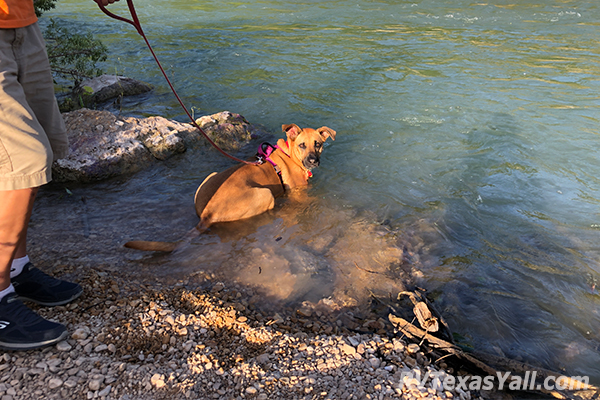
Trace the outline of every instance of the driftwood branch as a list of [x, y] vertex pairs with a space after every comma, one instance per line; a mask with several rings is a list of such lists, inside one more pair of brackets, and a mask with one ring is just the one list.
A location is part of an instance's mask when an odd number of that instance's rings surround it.
[[428, 342], [431, 347], [440, 350], [445, 353], [451, 354], [471, 363], [480, 370], [489, 375], [496, 375], [497, 371], [486, 364], [472, 357], [465, 353], [457, 346], [442, 339], [438, 338], [419, 328], [402, 318], [389, 314], [389, 319], [392, 324], [410, 339], [418, 342], [424, 340]]
[[528, 371], [536, 373], [536, 377], [543, 379], [552, 376], [556, 377], [563, 376], [565, 386], [581, 388], [578, 392], [571, 392], [555, 390], [547, 390], [536, 385], [530, 391], [542, 393], [560, 399], [578, 398], [583, 399], [595, 399], [600, 397], [600, 389], [592, 385], [566, 377], [559, 373], [505, 358], [482, 353], [467, 353], [454, 344], [434, 336], [425, 330], [419, 328], [402, 318], [389, 313], [388, 319], [403, 335], [414, 342], [426, 342], [433, 349], [446, 354], [442, 357], [454, 356], [471, 367], [471, 369], [482, 372], [484, 374], [497, 377], [499, 373], [509, 372], [511, 376], [520, 376]]
[[440, 331], [440, 334], [448, 341], [454, 345], [454, 341], [450, 329], [448, 325], [437, 310], [421, 292], [417, 291], [413, 292], [409, 291], [403, 291], [398, 294], [398, 301], [403, 296], [408, 296], [414, 306], [413, 311], [421, 327], [428, 332], [436, 332]]

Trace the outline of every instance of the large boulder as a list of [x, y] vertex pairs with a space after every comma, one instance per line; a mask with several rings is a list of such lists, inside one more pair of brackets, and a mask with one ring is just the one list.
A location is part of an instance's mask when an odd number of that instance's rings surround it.
[[[81, 109], [63, 114], [70, 142], [70, 153], [66, 158], [56, 161], [53, 166], [53, 176], [55, 181], [62, 182], [73, 181], [86, 182], [104, 179], [114, 176], [136, 172], [157, 161], [164, 160], [193, 146], [207, 146], [208, 142], [192, 124], [169, 120], [159, 116], [146, 118], [118, 117], [107, 111], [97, 111], [86, 109]], [[237, 151], [253, 137], [266, 134], [262, 128], [250, 124], [240, 115], [225, 111], [213, 115], [199, 118], [197, 122], [212, 140], [226, 151]]]

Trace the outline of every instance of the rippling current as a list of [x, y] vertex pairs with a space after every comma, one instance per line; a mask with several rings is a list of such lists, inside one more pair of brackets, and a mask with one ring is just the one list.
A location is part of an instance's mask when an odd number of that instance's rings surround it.
[[[539, 2], [405, 1], [139, 1], [135, 2], [145, 32], [183, 99], [197, 116], [230, 109], [278, 134], [283, 123], [315, 127], [326, 125], [339, 132], [335, 142], [329, 142], [308, 193], [310, 206], [299, 207], [286, 203], [244, 235], [225, 237], [214, 234], [199, 238], [179, 260], [177, 273], [186, 274], [200, 268], [226, 270], [234, 280], [265, 286], [275, 297], [314, 300], [359, 291], [354, 264], [395, 266], [393, 259], [405, 259], [418, 284], [430, 292], [454, 331], [475, 348], [558, 369], [572, 375], [586, 375], [600, 383], [600, 295], [596, 284], [600, 276], [600, 164], [598, 160], [600, 88], [600, 7], [595, 2], [553, 1]], [[102, 184], [88, 188], [89, 204], [98, 204], [103, 218], [127, 223], [149, 217], [129, 211], [138, 206], [158, 216], [178, 207], [187, 215], [185, 223], [150, 228], [143, 238], [172, 239], [196, 224], [192, 203], [194, 189], [210, 171], [225, 168], [229, 162], [214, 155], [213, 168], [195, 167], [193, 153], [161, 170], [139, 174], [122, 183]], [[143, 80], [156, 86], [151, 95], [127, 100], [112, 111], [135, 116], [159, 115], [186, 121], [144, 44], [131, 26], [106, 18], [91, 1], [60, 0], [57, 10], [45, 14], [77, 30], [82, 23], [108, 46], [111, 54], [103, 70]], [[115, 4], [109, 9], [127, 16], [125, 4]], [[375, 282], [362, 283], [386, 291]], [[264, 276], [253, 273], [259, 265]]]

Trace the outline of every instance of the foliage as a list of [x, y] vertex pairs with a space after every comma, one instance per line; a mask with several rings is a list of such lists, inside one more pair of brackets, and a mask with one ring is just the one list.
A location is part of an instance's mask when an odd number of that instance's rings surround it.
[[[101, 75], [102, 71], [96, 67], [97, 63], [106, 60], [108, 51], [106, 47], [90, 33], [83, 34], [73, 33], [72, 31], [60, 26], [61, 25], [52, 19], [44, 33], [48, 55], [52, 71], [55, 77], [59, 77], [73, 79], [77, 85], [82, 79]], [[34, 4], [37, 16], [41, 16], [45, 12], [55, 7], [56, 0], [34, 0]]]
[[74, 79], [76, 84], [84, 78], [96, 76], [102, 74], [102, 70], [96, 67], [96, 63], [102, 61], [106, 61], [108, 49], [99, 40], [95, 39], [91, 33], [83, 34], [73, 34], [66, 29], [60, 26], [52, 19], [44, 33], [50, 65], [54, 74], [63, 77], [70, 77]]
[[55, 4], [56, 0], [34, 0], [34, 6], [36, 14], [39, 18], [43, 13], [44, 12], [50, 10], [54, 8], [55, 8]]

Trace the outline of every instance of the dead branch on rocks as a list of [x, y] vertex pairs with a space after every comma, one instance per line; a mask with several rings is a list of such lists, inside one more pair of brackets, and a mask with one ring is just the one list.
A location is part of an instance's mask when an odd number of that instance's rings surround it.
[[422, 293], [422, 290], [413, 292], [409, 291], [400, 292], [398, 295], [398, 301], [403, 296], [408, 296], [414, 306], [413, 311], [422, 328], [429, 332], [438, 332], [441, 328], [440, 335], [447, 341], [454, 344], [452, 334], [448, 325], [437, 310]]
[[[600, 390], [596, 387], [574, 379], [566, 377], [563, 374], [502, 357], [478, 352], [468, 353], [452, 342], [452, 335], [446, 323], [442, 317], [424, 295], [418, 291], [413, 292], [405, 291], [398, 294], [398, 300], [403, 296], [408, 296], [414, 306], [413, 311], [421, 329], [403, 318], [390, 313], [388, 319], [397, 330], [409, 340], [417, 343], [424, 348], [429, 348], [431, 354], [438, 358], [436, 364], [443, 358], [450, 358], [463, 369], [475, 375], [483, 375], [497, 377], [506, 376], [508, 382], [513, 377], [525, 378], [533, 376], [533, 381], [526, 392], [541, 393], [545, 395], [559, 399], [600, 399]], [[561, 387], [580, 388], [576, 391], [566, 390], [548, 390], [537, 382], [543, 382], [547, 377], [562, 377]], [[434, 335], [449, 337], [449, 341]], [[443, 329], [439, 330], [440, 325]]]

